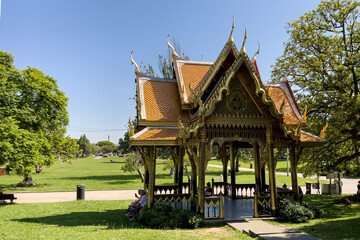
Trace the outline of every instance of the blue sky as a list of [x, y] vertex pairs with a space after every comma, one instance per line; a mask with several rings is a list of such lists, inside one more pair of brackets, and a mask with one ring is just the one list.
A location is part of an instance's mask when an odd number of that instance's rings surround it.
[[131, 98], [135, 95], [134, 68], [131, 64], [129, 55], [133, 48], [136, 63], [152, 64], [157, 71], [157, 58], [159, 54], [165, 55], [167, 50], [166, 37], [169, 34], [178, 40], [182, 51], [193, 60], [202, 60], [212, 62], [216, 59], [229, 37], [233, 14], [235, 18], [235, 28], [233, 36], [236, 44], [240, 49], [244, 34], [244, 24], [247, 24], [248, 36], [245, 47], [250, 58], [257, 51], [257, 40], [261, 45], [260, 54], [257, 58], [260, 71], [263, 81], [269, 81], [271, 66], [282, 53], [284, 43], [289, 37], [286, 31], [286, 22], [294, 21], [306, 12], [316, 8], [320, 1], [316, 0], [298, 0], [210, 1], [135, 1], [100, 0], [1, 0], [0, 38], [0, 50], [8, 52], [15, 56], [15, 66], [20, 69], [30, 66], [37, 68], [56, 79], [60, 88], [69, 99], [68, 108], [70, 123], [67, 134], [76, 139], [85, 133], [92, 143], [109, 139], [116, 144], [119, 138], [123, 137], [128, 119], [135, 116], [135, 103]]

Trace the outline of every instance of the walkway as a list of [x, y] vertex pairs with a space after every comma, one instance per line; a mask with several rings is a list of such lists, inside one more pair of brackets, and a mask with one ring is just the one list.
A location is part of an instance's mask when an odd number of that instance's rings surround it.
[[231, 223], [227, 223], [233, 228], [246, 233], [253, 237], [260, 237], [266, 240], [279, 240], [283, 239], [302, 240], [318, 240], [318, 238], [302, 232], [296, 229], [292, 228], [287, 228], [275, 226], [265, 222], [261, 220], [254, 220], [252, 221], [237, 222]]
[[[13, 202], [18, 203], [33, 203], [54, 202], [61, 202], [72, 201], [76, 200], [77, 195], [76, 191], [67, 191], [65, 192], [24, 192], [14, 193], [16, 198], [18, 199]], [[97, 191], [93, 191], [85, 190], [85, 200], [131, 200], [135, 199], [135, 193], [137, 193], [137, 190], [113, 190]]]
[[[344, 178], [342, 179], [343, 185], [342, 190], [342, 194], [355, 194], [357, 190], [357, 185], [359, 180], [360, 182], [360, 178]], [[254, 169], [244, 168], [239, 168], [241, 172], [242, 171], [250, 171], [254, 172]], [[285, 172], [276, 171], [276, 174], [283, 175], [287, 175], [287, 173]], [[208, 166], [222, 168], [222, 166], [218, 165], [208, 164]], [[315, 176], [311, 176], [307, 178], [314, 183]], [[298, 177], [304, 178], [302, 174], [301, 173], [297, 173]], [[320, 179], [321, 180], [327, 180], [325, 176], [321, 176]], [[306, 192], [305, 186], [301, 186], [304, 193]], [[316, 190], [314, 189], [312, 189], [312, 194], [316, 194]], [[276, 184], [279, 185], [283, 185], [281, 184]]]

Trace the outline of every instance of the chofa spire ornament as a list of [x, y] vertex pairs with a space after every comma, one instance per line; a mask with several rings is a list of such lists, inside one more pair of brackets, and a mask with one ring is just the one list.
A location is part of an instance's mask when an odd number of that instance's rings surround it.
[[307, 113], [308, 107], [306, 106], [303, 116], [302, 116], [305, 122], [307, 122]]
[[233, 43], [234, 41], [233, 37], [233, 33], [235, 25], [235, 22], [234, 17], [233, 15], [233, 20], [232, 27], [228, 41], [229, 43]]
[[326, 129], [327, 129], [329, 124], [328, 123], [327, 121], [326, 124], [322, 130], [321, 129], [320, 136], [321, 138], [325, 139], [326, 133]]
[[129, 125], [130, 129], [129, 130], [129, 137], [133, 136], [135, 132], [135, 130], [131, 120], [131, 117], [129, 117]]
[[135, 64], [135, 74], [140, 73], [141, 73], [141, 71], [137, 64], [136, 63], [133, 59], [132, 55], [133, 51], [132, 49], [130, 56], [131, 60], [131, 62], [134, 66]]
[[170, 34], [168, 34], [167, 38], [167, 40], [168, 48], [169, 46], [172, 50], [172, 55], [174, 55], [178, 57], [180, 57], [176, 52], [173, 46], [170, 44], [169, 39]]
[[259, 55], [260, 51], [260, 43], [258, 42], [257, 41], [258, 45], [258, 49], [256, 53], [254, 55], [252, 59], [255, 60], [256, 60], [256, 55]]
[[246, 53], [245, 47], [245, 43], [247, 38], [247, 27], [245, 23], [245, 33], [243, 42], [240, 52], [241, 55], [245, 55]]

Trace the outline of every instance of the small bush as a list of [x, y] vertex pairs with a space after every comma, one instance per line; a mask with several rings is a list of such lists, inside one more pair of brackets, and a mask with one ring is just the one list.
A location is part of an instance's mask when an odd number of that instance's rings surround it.
[[297, 202], [287, 198], [280, 200], [279, 207], [279, 214], [280, 220], [288, 222], [299, 223], [306, 222], [310, 219], [312, 219], [316, 216], [313, 210]]
[[167, 205], [163, 204], [159, 204], [150, 209], [151, 208], [145, 208], [139, 215], [137, 220], [141, 224], [148, 227], [155, 228], [169, 228], [173, 229], [178, 228], [198, 228], [203, 222], [203, 216], [196, 214], [191, 211], [178, 209], [174, 209]]

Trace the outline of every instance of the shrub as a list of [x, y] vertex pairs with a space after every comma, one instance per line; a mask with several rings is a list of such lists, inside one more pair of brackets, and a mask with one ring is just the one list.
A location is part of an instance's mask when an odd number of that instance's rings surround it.
[[151, 208], [145, 208], [139, 215], [137, 221], [144, 226], [155, 228], [172, 228], [170, 229], [179, 228], [198, 228], [203, 222], [203, 216], [196, 214], [191, 211], [178, 209], [174, 209], [167, 205], [163, 204], [159, 204], [150, 209]]
[[314, 211], [297, 202], [287, 198], [280, 200], [279, 207], [279, 214], [280, 220], [288, 222], [299, 223], [306, 222], [310, 219], [313, 219], [315, 216]]

